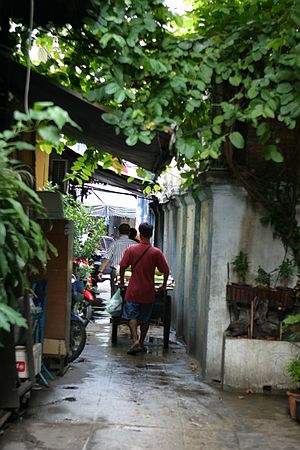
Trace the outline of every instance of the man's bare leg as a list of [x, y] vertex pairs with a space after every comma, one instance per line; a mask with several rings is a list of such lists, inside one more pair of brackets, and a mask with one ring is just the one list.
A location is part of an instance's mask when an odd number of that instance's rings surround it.
[[128, 323], [131, 333], [131, 337], [133, 342], [133, 346], [140, 346], [137, 331], [137, 320], [129, 320], [129, 323]]
[[143, 347], [144, 345], [144, 341], [148, 331], [149, 327], [149, 323], [145, 323], [140, 325], [141, 332], [139, 342], [140, 346]]

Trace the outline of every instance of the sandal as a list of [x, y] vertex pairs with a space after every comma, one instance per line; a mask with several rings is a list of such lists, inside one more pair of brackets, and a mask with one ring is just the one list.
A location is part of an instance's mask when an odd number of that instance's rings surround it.
[[138, 347], [134, 346], [132, 346], [127, 352], [128, 355], [136, 355], [136, 354], [138, 351]]
[[147, 348], [145, 346], [141, 347], [136, 346], [132, 346], [127, 352], [127, 354], [132, 355], [136, 355], [138, 353], [147, 353]]

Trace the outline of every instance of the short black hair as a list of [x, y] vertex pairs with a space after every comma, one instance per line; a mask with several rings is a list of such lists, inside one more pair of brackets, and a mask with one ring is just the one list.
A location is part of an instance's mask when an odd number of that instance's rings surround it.
[[134, 228], [130, 228], [129, 237], [129, 238], [133, 238], [132, 239], [136, 237], [137, 235], [137, 230]]
[[130, 229], [130, 225], [126, 223], [122, 223], [122, 225], [121, 223], [118, 229], [120, 234], [125, 235], [129, 235]]
[[139, 231], [141, 236], [143, 237], [150, 238], [152, 236], [153, 232], [153, 225], [146, 222], [145, 223], [141, 223], [139, 226]]

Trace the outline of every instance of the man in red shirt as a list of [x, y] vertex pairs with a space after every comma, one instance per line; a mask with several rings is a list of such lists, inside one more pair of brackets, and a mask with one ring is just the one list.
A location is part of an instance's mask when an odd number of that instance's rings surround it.
[[[169, 272], [169, 266], [161, 250], [151, 245], [150, 241], [153, 231], [153, 226], [147, 223], [143, 223], [139, 225], [140, 243], [129, 247], [125, 252], [120, 262], [120, 287], [124, 287], [124, 276], [126, 268], [131, 266], [132, 275], [129, 282], [124, 299], [123, 314], [123, 318], [129, 321], [129, 325], [133, 342], [133, 345], [127, 353], [134, 354], [147, 351], [144, 342], [146, 335], [148, 331], [155, 297], [155, 291], [154, 276], [156, 267], [164, 276], [163, 285], [158, 288], [158, 290], [166, 290], [167, 283]], [[140, 324], [140, 336], [139, 339], [137, 329], [139, 320]]]

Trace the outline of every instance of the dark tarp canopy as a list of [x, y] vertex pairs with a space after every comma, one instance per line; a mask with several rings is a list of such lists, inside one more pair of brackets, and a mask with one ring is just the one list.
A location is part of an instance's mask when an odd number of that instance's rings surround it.
[[[102, 113], [108, 110], [105, 107], [90, 103], [82, 98], [81, 95], [54, 82], [41, 75], [31, 71], [29, 97], [30, 104], [37, 101], [50, 101], [66, 110], [74, 121], [81, 127], [81, 131], [68, 126], [65, 127], [64, 131], [67, 136], [87, 145], [90, 145], [133, 163], [157, 175], [171, 160], [171, 155], [169, 149], [169, 135], [165, 133], [159, 133], [149, 146], [140, 142], [133, 146], [128, 146], [125, 141], [127, 137], [121, 133], [117, 135], [113, 126], [106, 123], [102, 118]], [[1, 67], [8, 67], [8, 89], [20, 99], [24, 97], [24, 89], [26, 73], [26, 68], [16, 62], [10, 61], [7, 65], [7, 59], [0, 55], [0, 61]]]
[[[83, 20], [87, 15], [88, 8], [92, 9], [92, 0], [34, 0], [34, 25], [39, 26], [45, 26], [50, 22], [58, 26], [62, 26], [66, 24], [70, 24], [75, 27], [82, 25]], [[30, 7], [30, 1], [20, 0], [11, 0], [7, 1], [3, 0], [0, 3], [0, 13], [3, 17], [7, 17], [19, 23], [20, 22], [25, 25], [29, 25]]]
[[[129, 183], [128, 182], [129, 176], [123, 174], [119, 174], [115, 173], [111, 170], [104, 169], [100, 166], [98, 166], [98, 169], [94, 172], [93, 177], [97, 182], [114, 186], [130, 191], [134, 195], [140, 196], [144, 197], [143, 191], [147, 185], [147, 182], [143, 183], [141, 179], [135, 179]], [[66, 148], [62, 156], [62, 158], [66, 159], [72, 164], [80, 155], [75, 152], [70, 148]]]

